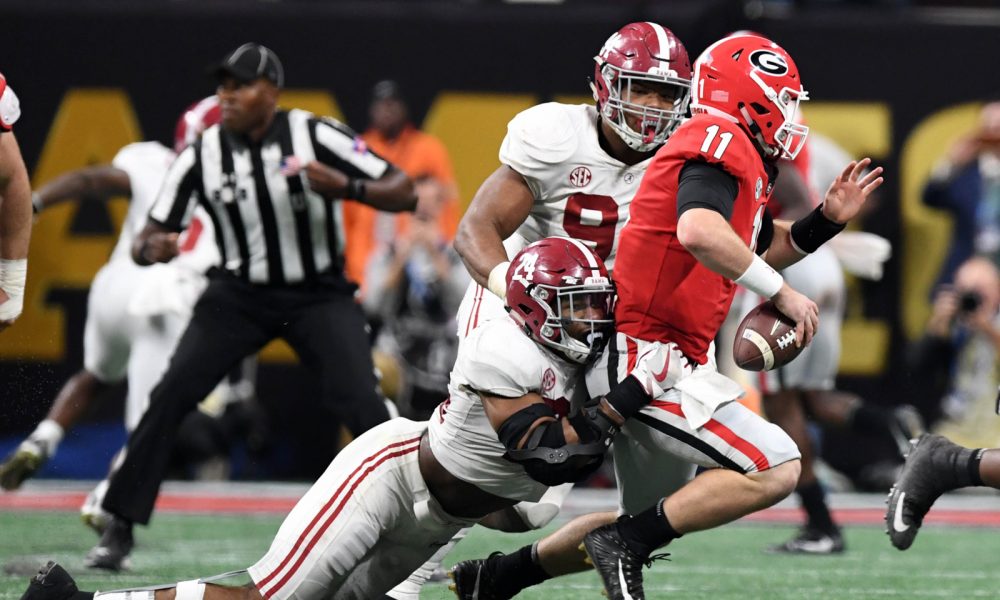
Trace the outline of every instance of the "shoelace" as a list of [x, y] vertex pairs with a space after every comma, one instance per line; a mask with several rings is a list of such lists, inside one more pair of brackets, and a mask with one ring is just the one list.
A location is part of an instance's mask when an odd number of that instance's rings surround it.
[[651, 568], [653, 562], [661, 560], [667, 561], [671, 561], [670, 556], [672, 555], [669, 553], [662, 553], [658, 554], [652, 555], [644, 562], [646, 568]]

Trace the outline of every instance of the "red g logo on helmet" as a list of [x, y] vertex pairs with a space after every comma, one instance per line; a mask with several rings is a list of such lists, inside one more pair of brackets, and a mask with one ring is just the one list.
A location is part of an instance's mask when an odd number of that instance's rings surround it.
[[581, 241], [563, 237], [549, 237], [528, 245], [512, 259], [507, 275], [507, 309], [510, 315], [526, 334], [536, 342], [552, 349], [571, 361], [583, 363], [594, 357], [603, 346], [606, 332], [613, 326], [614, 289], [603, 261]]
[[740, 124], [766, 156], [773, 158], [794, 158], [804, 144], [809, 129], [796, 121], [799, 102], [808, 100], [808, 93], [802, 86], [798, 70], [788, 53], [775, 43], [760, 35], [739, 33], [713, 43], [695, 62], [694, 69], [695, 96], [691, 105], [692, 111], [719, 115]]

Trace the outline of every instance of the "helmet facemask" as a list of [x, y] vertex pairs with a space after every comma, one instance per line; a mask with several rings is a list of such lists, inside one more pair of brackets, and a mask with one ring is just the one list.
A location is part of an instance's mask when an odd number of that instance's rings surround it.
[[[605, 102], [601, 103], [596, 88], [595, 93], [602, 116], [630, 148], [642, 152], [652, 151], [664, 144], [686, 115], [690, 98], [690, 82], [677, 77], [652, 75], [646, 72], [626, 70], [605, 62], [599, 71], [607, 88], [608, 96]], [[671, 109], [660, 109], [630, 101], [633, 82], [640, 82], [657, 89], [665, 84], [676, 90]], [[632, 128], [627, 121], [628, 115], [639, 121], [639, 132]]]
[[[740, 110], [759, 144], [763, 144], [773, 157], [794, 160], [806, 143], [809, 127], [797, 122], [797, 115], [800, 102], [809, 100], [807, 90], [783, 87], [777, 92], [765, 83], [756, 72], [750, 71], [749, 76], [761, 89], [772, 106], [777, 108], [783, 120], [774, 133], [773, 140], [767, 140], [759, 126], [744, 106]], [[772, 111], [757, 105], [752, 107], [758, 114], [768, 114]]]
[[[607, 333], [613, 326], [614, 287], [606, 277], [587, 278], [582, 285], [556, 287], [542, 284], [535, 284], [529, 293], [546, 311], [544, 324], [539, 330], [538, 341], [554, 349], [573, 362], [585, 363], [596, 357], [607, 341]], [[603, 314], [603, 318], [576, 317], [576, 312], [589, 307], [599, 309]], [[580, 325], [574, 333], [569, 330], [575, 325]]]

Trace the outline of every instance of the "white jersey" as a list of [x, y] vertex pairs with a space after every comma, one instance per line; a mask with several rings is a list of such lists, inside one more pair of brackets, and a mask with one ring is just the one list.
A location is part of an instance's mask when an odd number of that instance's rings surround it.
[[[124, 260], [131, 262], [131, 249], [135, 239], [146, 225], [149, 211], [153, 204], [169, 167], [176, 156], [173, 151], [157, 142], [140, 142], [127, 145], [117, 153], [112, 162], [113, 166], [125, 172], [129, 177], [131, 192], [130, 206], [117, 242], [109, 262]], [[219, 253], [214, 241], [214, 229], [206, 213], [199, 206], [191, 226], [182, 235], [179, 242], [182, 252], [171, 264], [178, 267], [201, 273], [220, 262]]]
[[[642, 178], [652, 158], [630, 166], [608, 155], [600, 146], [598, 113], [593, 106], [546, 103], [525, 110], [511, 120], [499, 154], [500, 161], [521, 175], [535, 198], [528, 218], [504, 243], [509, 259], [529, 244], [549, 236], [567, 236], [581, 240], [603, 259], [609, 271], [613, 269], [620, 231], [628, 219], [630, 204], [638, 189]], [[499, 299], [473, 282], [468, 289], [458, 312], [458, 336], [463, 339], [483, 321], [505, 316], [503, 304]]]
[[511, 319], [493, 319], [479, 327], [464, 341], [451, 376], [448, 400], [440, 405], [430, 419], [429, 436], [431, 447], [437, 459], [451, 474], [492, 494], [519, 501], [536, 501], [546, 492], [546, 486], [530, 478], [521, 466], [504, 458], [506, 450], [489, 421], [477, 392], [503, 397], [518, 398], [532, 392], [540, 394], [559, 416], [564, 416], [583, 399], [573, 396], [585, 393], [579, 365], [568, 362], [545, 350], [525, 335]]
[[598, 113], [593, 106], [546, 103], [525, 110], [511, 120], [499, 154], [500, 161], [521, 174], [534, 196], [534, 203], [527, 219], [504, 244], [510, 258], [527, 245], [548, 236], [566, 236], [582, 240], [603, 259], [609, 271], [613, 269], [619, 234], [629, 216], [629, 207], [651, 158], [634, 165], [628, 165], [608, 155], [600, 146]]

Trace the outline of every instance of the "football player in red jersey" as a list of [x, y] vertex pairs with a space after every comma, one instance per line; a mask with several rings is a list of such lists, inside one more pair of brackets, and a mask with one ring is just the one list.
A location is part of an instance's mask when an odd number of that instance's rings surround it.
[[[682, 125], [655, 158], [633, 203], [631, 220], [623, 232], [616, 275], [620, 298], [616, 316], [619, 332], [639, 346], [660, 346], [662, 372], [638, 368], [607, 398], [605, 415], [622, 426], [630, 437], [647, 439], [645, 447], [689, 456], [709, 470], [645, 511], [588, 533], [584, 542], [611, 598], [643, 598], [641, 569], [653, 550], [681, 535], [718, 526], [779, 501], [794, 489], [800, 470], [798, 449], [786, 433], [736, 402], [732, 382], [713, 369], [707, 353], [730, 306], [737, 283], [774, 302], [780, 310], [796, 322], [797, 344], [808, 344], [819, 325], [817, 305], [789, 286], [775, 270], [793, 264], [841, 231], [882, 181], [881, 167], [865, 172], [871, 160], [852, 161], [827, 191], [822, 205], [798, 222], [770, 221], [765, 209], [776, 175], [775, 161], [797, 156], [809, 130], [794, 120], [799, 102], [808, 98], [793, 60], [784, 49], [764, 37], [734, 34], [711, 45], [694, 64], [692, 118]], [[678, 362], [692, 371], [670, 372]]]
[[0, 331], [6, 330], [22, 312], [27, 268], [27, 260], [32, 220], [32, 212], [30, 183], [17, 141], [12, 131], [13, 126], [20, 116], [20, 108], [17, 96], [0, 73]]
[[[831, 186], [821, 207], [794, 223], [770, 220], [765, 208], [776, 174], [775, 161], [796, 156], [808, 131], [794, 121], [798, 103], [808, 97], [792, 59], [782, 48], [761, 36], [739, 35], [725, 38], [710, 46], [694, 64], [692, 118], [681, 125], [655, 156], [632, 203], [630, 220], [622, 232], [614, 276], [618, 289], [616, 346], [626, 359], [628, 375], [600, 401], [599, 410], [590, 414], [610, 437], [623, 430], [615, 442], [616, 471], [623, 509], [634, 514], [589, 532], [582, 539], [611, 599], [644, 599], [641, 569], [655, 549], [684, 534], [715, 527], [780, 501], [794, 489], [800, 472], [798, 448], [786, 433], [735, 401], [742, 393], [740, 386], [716, 371], [710, 345], [729, 307], [737, 283], [771, 300], [796, 323], [797, 344], [808, 344], [818, 325], [817, 306], [787, 285], [775, 269], [790, 265], [838, 233], [882, 182], [880, 167], [864, 175], [869, 159], [850, 163]], [[657, 478], [657, 465], [669, 454], [704, 466], [707, 470], [665, 499]], [[539, 565], [553, 564], [573, 548], [572, 539], [586, 529], [576, 520], [537, 545]], [[648, 498], [645, 510], [632, 509], [638, 498]]]

